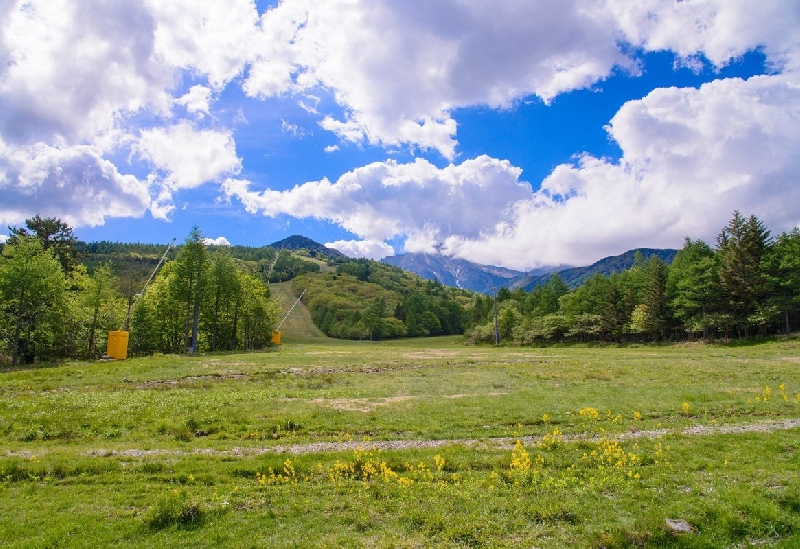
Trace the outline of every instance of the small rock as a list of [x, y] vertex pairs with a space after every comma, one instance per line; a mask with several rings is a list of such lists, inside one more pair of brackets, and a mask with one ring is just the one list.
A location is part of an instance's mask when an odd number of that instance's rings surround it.
[[678, 519], [666, 519], [666, 525], [669, 530], [674, 533], [692, 533], [693, 529], [689, 523], [684, 520]]

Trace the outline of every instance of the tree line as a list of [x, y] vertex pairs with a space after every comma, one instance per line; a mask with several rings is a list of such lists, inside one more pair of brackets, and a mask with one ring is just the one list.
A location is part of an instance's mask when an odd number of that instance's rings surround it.
[[[800, 229], [774, 236], [756, 216], [745, 217], [737, 210], [730, 221], [720, 232], [713, 247], [702, 241], [688, 238], [670, 266], [656, 256], [645, 260], [640, 254], [630, 269], [610, 276], [595, 275], [573, 291], [557, 275], [532, 291], [500, 289], [496, 297], [498, 303], [497, 328], [501, 339], [526, 345], [568, 341], [600, 341], [617, 342], [728, 338], [744, 338], [793, 331], [800, 320]], [[481, 296], [476, 301], [467, 337], [476, 342], [492, 342], [495, 336], [494, 305], [492, 296]]]
[[[10, 235], [0, 255], [0, 362], [14, 365], [62, 359], [89, 359], [101, 357], [105, 352], [108, 330], [130, 329], [130, 354], [189, 352], [261, 348], [268, 344], [279, 307], [270, 299], [268, 286], [257, 276], [243, 269], [226, 248], [210, 250], [203, 242], [199, 229], [195, 227], [172, 259], [166, 263], [142, 295], [124, 294], [134, 284], [130, 281], [121, 288], [121, 281], [110, 260], [94, 266], [91, 271], [79, 261], [81, 246], [66, 223], [56, 218], [43, 218], [38, 215], [27, 220], [24, 227], [9, 227]], [[137, 253], [153, 252], [149, 245], [131, 245]]]

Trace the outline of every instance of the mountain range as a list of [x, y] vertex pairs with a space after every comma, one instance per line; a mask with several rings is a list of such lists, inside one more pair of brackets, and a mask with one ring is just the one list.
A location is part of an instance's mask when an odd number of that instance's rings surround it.
[[[497, 266], [480, 264], [439, 254], [417, 253], [406, 253], [383, 258], [381, 262], [415, 273], [425, 279], [436, 280], [445, 285], [490, 294], [500, 288], [521, 289], [529, 292], [537, 286], [545, 284], [557, 273], [568, 286], [573, 289], [579, 286], [596, 273], [606, 276], [626, 270], [633, 266], [637, 252], [641, 253], [644, 259], [657, 256], [667, 263], [671, 263], [677, 253], [675, 249], [636, 248], [619, 255], [606, 257], [588, 266], [581, 267], [561, 266], [542, 268], [524, 272]], [[344, 254], [304, 236], [294, 235], [269, 245], [276, 249], [296, 250], [305, 249], [315, 256], [319, 254], [335, 260], [347, 258]]]
[[426, 279], [436, 280], [443, 284], [488, 294], [501, 287], [529, 291], [538, 286], [546, 283], [556, 272], [570, 288], [576, 288], [596, 273], [606, 276], [629, 269], [634, 264], [636, 253], [640, 252], [644, 259], [658, 255], [665, 263], [671, 263], [677, 253], [674, 249], [637, 248], [616, 256], [608, 256], [588, 266], [582, 267], [558, 267], [522, 272], [495, 266], [473, 263], [466, 260], [451, 258], [436, 254], [409, 253], [386, 257], [380, 261], [415, 273]]

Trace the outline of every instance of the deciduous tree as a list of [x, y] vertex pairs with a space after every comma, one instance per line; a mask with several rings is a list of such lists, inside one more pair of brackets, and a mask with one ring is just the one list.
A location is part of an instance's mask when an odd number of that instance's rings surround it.
[[66, 278], [58, 261], [49, 250], [45, 250], [40, 239], [20, 234], [5, 246], [0, 263], [0, 328], [6, 346], [11, 356], [12, 365], [31, 362], [47, 354], [53, 347], [68, 322], [66, 316]]

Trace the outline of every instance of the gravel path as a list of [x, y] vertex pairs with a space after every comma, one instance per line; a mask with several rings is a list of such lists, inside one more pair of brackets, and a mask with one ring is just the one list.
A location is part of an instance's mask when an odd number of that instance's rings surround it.
[[[268, 454], [306, 454], [355, 450], [361, 448], [385, 450], [398, 450], [422, 448], [433, 448], [456, 445], [474, 447], [511, 449], [517, 439], [528, 445], [532, 445], [541, 440], [542, 436], [526, 436], [524, 437], [502, 437], [482, 439], [470, 439], [359, 441], [321, 442], [291, 445], [281, 445], [265, 447], [235, 447], [228, 450], [220, 450], [208, 448], [189, 451], [160, 449], [140, 450], [142, 449], [112, 450], [99, 449], [88, 451], [85, 455], [100, 457], [140, 457], [156, 455], [185, 455], [192, 454], [222, 456], [237, 456], [241, 457]], [[696, 425], [682, 429], [635, 430], [623, 433], [609, 434], [607, 438], [619, 441], [642, 438], [654, 439], [670, 435], [698, 436], [716, 434], [733, 434], [771, 432], [800, 428], [800, 418], [730, 425]], [[596, 435], [563, 435], [563, 442], [595, 441], [601, 439]]]

